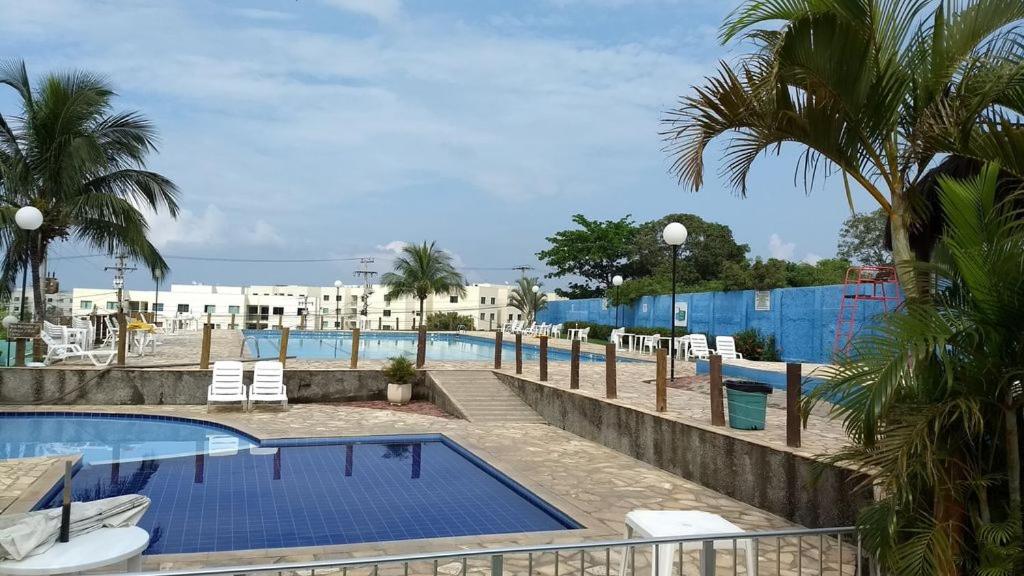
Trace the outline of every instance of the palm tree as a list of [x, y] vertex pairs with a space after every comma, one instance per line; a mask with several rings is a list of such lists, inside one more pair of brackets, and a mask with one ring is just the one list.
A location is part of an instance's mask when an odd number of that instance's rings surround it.
[[[114, 112], [111, 105], [115, 94], [103, 79], [81, 71], [46, 75], [38, 87], [32, 87], [23, 61], [0, 63], [0, 83], [14, 89], [22, 105], [18, 115], [0, 117], [0, 243], [6, 250], [0, 269], [0, 290], [9, 291], [20, 268], [27, 265], [31, 269], [36, 316], [43, 317], [45, 304], [39, 273], [51, 242], [71, 239], [108, 253], [121, 252], [146, 264], [153, 272], [168, 270], [166, 262], [147, 238], [148, 224], [140, 208], [165, 209], [173, 216], [178, 215], [177, 188], [168, 178], [145, 169], [145, 156], [155, 150], [155, 128], [138, 111]], [[32, 205], [44, 214], [43, 226], [30, 234], [17, 228], [13, 215], [19, 207]]]
[[1024, 190], [999, 200], [999, 167], [990, 164], [969, 180], [939, 179], [940, 201], [946, 224], [931, 263], [918, 265], [921, 276], [932, 278], [928, 299], [909, 300], [903, 312], [890, 314], [871, 332], [854, 340], [850, 356], [843, 358], [808, 399], [806, 409], [823, 400], [833, 401], [832, 414], [841, 418], [854, 445], [829, 459], [865, 470], [882, 496], [861, 512], [859, 523], [866, 547], [894, 574], [1018, 574], [1024, 572], [1024, 531], [1021, 524], [1021, 442], [1018, 428], [1024, 396], [1020, 383], [1024, 378], [1024, 307], [1020, 304], [1024, 278]]
[[387, 288], [386, 298], [392, 299], [408, 295], [415, 296], [419, 301], [419, 317], [422, 324], [424, 320], [424, 302], [430, 295], [442, 293], [461, 296], [465, 295], [465, 278], [455, 270], [451, 256], [446, 252], [437, 248], [435, 241], [429, 244], [425, 241], [419, 245], [407, 245], [402, 248], [401, 255], [395, 259], [393, 266], [394, 271], [386, 273], [381, 278], [382, 282]]
[[526, 317], [527, 324], [532, 324], [535, 319], [537, 312], [547, 307], [547, 296], [541, 290], [533, 291], [533, 287], [540, 287], [542, 284], [537, 277], [522, 277], [517, 282], [516, 286], [511, 289], [509, 294], [508, 301], [509, 306], [521, 311]]
[[1008, 173], [1024, 178], [1024, 130], [1017, 121], [1024, 112], [1024, 45], [1019, 27], [1024, 17], [1024, 4], [1019, 0], [969, 0], [962, 2], [930, 0], [747, 0], [728, 17], [720, 33], [724, 43], [742, 36], [754, 49], [734, 65], [725, 63], [666, 117], [665, 137], [678, 181], [697, 191], [704, 183], [704, 151], [719, 135], [731, 134], [724, 151], [724, 171], [733, 187], [744, 196], [752, 164], [761, 153], [779, 152], [783, 143], [795, 143], [804, 149], [797, 167], [809, 189], [818, 174], [840, 173], [852, 208], [851, 181], [864, 188], [888, 214], [894, 259], [908, 295], [918, 293], [911, 242], [915, 207], [912, 199], [924, 175], [949, 155], [984, 161], [999, 161]]

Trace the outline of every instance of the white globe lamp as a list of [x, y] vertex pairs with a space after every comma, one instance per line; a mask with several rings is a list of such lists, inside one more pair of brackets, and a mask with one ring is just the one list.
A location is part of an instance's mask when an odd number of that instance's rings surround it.
[[535, 285], [531, 287], [531, 289], [534, 294], [538, 293], [539, 291], [539, 286]]
[[41, 211], [37, 208], [33, 206], [23, 206], [16, 211], [15, 220], [19, 228], [30, 231], [38, 229], [43, 224], [43, 216]]
[[676, 222], [667, 224], [663, 231], [663, 238], [666, 243], [671, 246], [679, 246], [685, 243], [688, 234], [687, 230], [683, 224]]
[[0, 321], [5, 329], [10, 327], [11, 324], [18, 322], [18, 318], [13, 315], [9, 314]]
[[334, 283], [334, 287], [336, 288], [340, 288], [342, 285], [342, 281], [340, 280], [335, 280]]
[[617, 287], [622, 285], [623, 281], [623, 277], [619, 275], [615, 275], [612, 279], [612, 284]]

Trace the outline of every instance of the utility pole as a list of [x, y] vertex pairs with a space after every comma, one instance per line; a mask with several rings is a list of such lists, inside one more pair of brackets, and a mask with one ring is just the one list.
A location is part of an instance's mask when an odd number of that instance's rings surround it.
[[373, 294], [372, 285], [372, 280], [378, 273], [368, 269], [368, 265], [374, 263], [374, 258], [370, 257], [360, 258], [361, 269], [355, 271], [355, 276], [362, 278], [363, 288], [363, 292], [361, 296], [362, 306], [360, 313], [364, 318], [368, 316], [368, 304], [369, 296]]
[[126, 265], [127, 255], [120, 253], [115, 257], [116, 261], [116, 265], [103, 268], [106, 271], [114, 270], [115, 274], [113, 282], [113, 286], [117, 291], [117, 309], [118, 325], [117, 346], [117, 364], [122, 367], [125, 363], [127, 343], [127, 335], [125, 314], [123, 300], [123, 294], [125, 282], [125, 271], [135, 271], [136, 267], [130, 267]]
[[521, 277], [524, 278], [526, 277], [526, 272], [535, 269], [531, 266], [525, 265], [521, 265], [511, 268], [514, 270], [519, 270], [521, 273]]

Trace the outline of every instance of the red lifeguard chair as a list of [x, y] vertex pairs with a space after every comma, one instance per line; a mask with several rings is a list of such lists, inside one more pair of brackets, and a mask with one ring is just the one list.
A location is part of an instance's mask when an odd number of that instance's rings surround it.
[[861, 301], [881, 301], [884, 309], [888, 313], [890, 302], [898, 303], [901, 299], [895, 266], [861, 266], [848, 268], [845, 277], [839, 312], [835, 328], [833, 352], [846, 352], [854, 335], [858, 308]]

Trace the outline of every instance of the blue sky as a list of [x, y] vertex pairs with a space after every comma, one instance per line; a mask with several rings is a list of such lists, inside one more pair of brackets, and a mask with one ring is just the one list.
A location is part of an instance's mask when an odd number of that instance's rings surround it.
[[[275, 258], [377, 257], [376, 270], [385, 271], [399, 243], [434, 240], [453, 253], [471, 281], [507, 281], [519, 274], [510, 270], [480, 270], [527, 264], [544, 271], [533, 254], [546, 246], [545, 237], [568, 226], [573, 213], [606, 220], [630, 214], [639, 222], [679, 211], [727, 224], [755, 255], [811, 260], [834, 255], [838, 228], [849, 211], [838, 179], [817, 185], [809, 196], [794, 180], [795, 150], [758, 161], [747, 198], [737, 198], [718, 174], [720, 149], [708, 150], [708, 179], [698, 194], [676, 186], [658, 135], [662, 115], [721, 59], [734, 58], [738, 48], [717, 43], [717, 26], [736, 2], [689, 0], [418, 0], [308, 0], [139, 2], [127, 0], [0, 0], [0, 56], [25, 58], [33, 76], [55, 69], [82, 68], [106, 75], [120, 94], [119, 107], [142, 110], [158, 125], [162, 144], [149, 163], [181, 187], [183, 212], [176, 222], [158, 214], [151, 219], [154, 240], [168, 256]], [[354, 282], [351, 262], [275, 265], [213, 263], [171, 258], [173, 281], [229, 284]], [[104, 286], [110, 282], [104, 257], [59, 259], [91, 252], [80, 246], [59, 245], [51, 265], [65, 285]], [[0, 111], [15, 113], [12, 94], [0, 91]], [[135, 287], [152, 285], [144, 274], [128, 278]], [[870, 198], [858, 194], [857, 209], [873, 209]]]

